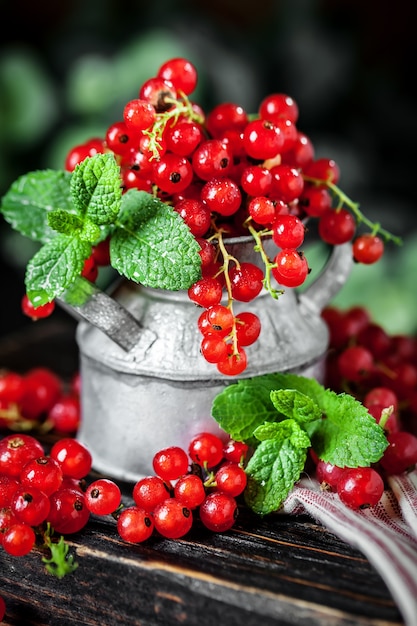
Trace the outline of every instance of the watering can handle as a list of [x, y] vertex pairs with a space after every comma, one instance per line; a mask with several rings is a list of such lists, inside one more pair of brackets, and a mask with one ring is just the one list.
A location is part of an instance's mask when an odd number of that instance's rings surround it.
[[74, 283], [58, 300], [60, 306], [74, 317], [87, 322], [98, 328], [124, 350], [128, 351], [137, 346], [139, 342], [151, 344], [155, 339], [154, 333], [142, 327], [136, 318], [126, 309], [115, 300], [86, 279], [79, 277]]
[[353, 266], [352, 246], [350, 242], [345, 244], [333, 246], [326, 264], [321, 273], [311, 285], [303, 292], [299, 296], [299, 305], [307, 311], [316, 312], [320, 312], [340, 290], [346, 282]]

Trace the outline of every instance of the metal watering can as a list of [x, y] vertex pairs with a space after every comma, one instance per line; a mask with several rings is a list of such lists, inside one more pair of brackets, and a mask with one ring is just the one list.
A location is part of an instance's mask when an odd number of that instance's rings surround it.
[[[157, 451], [168, 446], [179, 445], [187, 449], [190, 438], [204, 430], [220, 434], [219, 428], [211, 415], [211, 405], [214, 397], [236, 378], [219, 374], [214, 364], [207, 363], [200, 353], [201, 335], [196, 324], [201, 311], [189, 299], [187, 293], [150, 289], [123, 279], [110, 295], [90, 285], [88, 296], [82, 304], [62, 305], [73, 315], [80, 318], [76, 336], [80, 354], [82, 420], [78, 438], [92, 453], [95, 470], [128, 482], [153, 473], [152, 458]], [[351, 244], [333, 247], [322, 272], [307, 289], [300, 293], [294, 289], [288, 289], [276, 300], [265, 291], [250, 303], [234, 303], [235, 314], [248, 309], [260, 318], [262, 330], [258, 341], [248, 348], [248, 367], [239, 378], [247, 378], [271, 372], [288, 371], [320, 379], [322, 375], [323, 357], [328, 345], [328, 330], [319, 313], [345, 283], [352, 267]], [[239, 237], [225, 242], [230, 253], [241, 261], [248, 261], [260, 266], [260, 256], [254, 249], [252, 237]]]

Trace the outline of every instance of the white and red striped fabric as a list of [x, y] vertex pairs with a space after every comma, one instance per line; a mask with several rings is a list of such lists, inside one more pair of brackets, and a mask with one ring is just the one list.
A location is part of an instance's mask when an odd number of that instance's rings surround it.
[[411, 473], [389, 477], [389, 486], [378, 505], [367, 509], [355, 511], [345, 506], [334, 493], [321, 490], [318, 481], [306, 477], [299, 481], [285, 501], [280, 511], [291, 514], [307, 513], [337, 536], [358, 549], [364, 554], [379, 573], [389, 589], [400, 611], [407, 626], [417, 626], [417, 469]]

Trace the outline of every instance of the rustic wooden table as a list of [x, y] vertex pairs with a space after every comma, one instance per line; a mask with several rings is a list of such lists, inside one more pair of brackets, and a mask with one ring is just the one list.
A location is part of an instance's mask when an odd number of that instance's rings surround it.
[[[125, 544], [118, 537], [113, 518], [91, 518], [86, 529], [67, 538], [79, 566], [75, 572], [60, 581], [45, 572], [40, 552], [34, 550], [29, 556], [17, 558], [0, 551], [0, 592], [7, 604], [7, 612], [3, 623], [9, 625], [41, 626], [96, 625], [101, 626], [132, 625], [143, 626], [180, 624], [192, 626], [253, 626], [286, 625], [331, 626], [364, 625], [385, 626], [404, 622], [383, 580], [364, 556], [306, 516], [273, 515], [261, 519], [242, 506], [235, 528], [225, 534], [212, 534], [197, 523], [186, 537], [173, 541], [154, 536], [144, 544], [135, 546]], [[74, 324], [50, 323], [0, 341], [0, 366], [24, 371], [33, 366], [44, 365], [52, 367], [65, 377], [77, 369], [77, 350], [74, 337]], [[129, 503], [132, 485], [123, 485], [125, 502]]]

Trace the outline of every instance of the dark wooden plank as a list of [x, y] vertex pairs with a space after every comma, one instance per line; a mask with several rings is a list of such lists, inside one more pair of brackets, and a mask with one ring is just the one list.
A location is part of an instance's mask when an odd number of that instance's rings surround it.
[[[63, 626], [72, 624], [110, 626], [121, 624], [142, 626], [175, 624], [211, 626], [254, 626], [291, 625], [332, 626], [365, 625], [384, 626], [403, 623], [401, 616], [383, 580], [363, 555], [306, 516], [271, 515], [262, 519], [241, 506], [235, 529], [223, 534], [214, 534], [204, 529], [197, 520], [189, 534], [180, 540], [167, 540], [155, 535], [143, 545], [127, 545], [118, 538], [114, 518], [92, 518], [84, 531], [67, 537], [80, 565], [76, 572], [60, 581], [45, 572], [38, 549], [26, 557], [12, 558], [0, 550], [0, 593], [6, 600], [8, 612], [3, 624], [35, 626]], [[0, 365], [22, 369], [39, 364], [38, 358], [65, 374], [71, 374], [77, 362], [72, 327], [52, 326], [50, 331], [37, 331], [37, 335], [14, 337], [0, 345]], [[131, 503], [131, 485], [122, 485], [125, 505]]]

